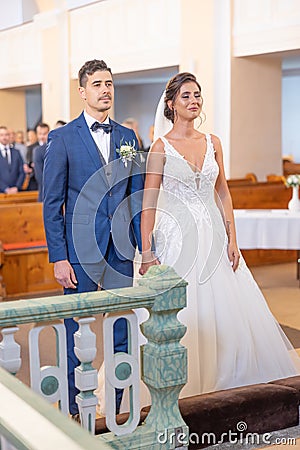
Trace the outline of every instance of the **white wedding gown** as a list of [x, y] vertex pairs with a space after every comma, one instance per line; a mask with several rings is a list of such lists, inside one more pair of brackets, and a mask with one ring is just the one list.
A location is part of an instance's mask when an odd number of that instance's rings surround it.
[[262, 294], [242, 258], [237, 271], [233, 272], [226, 250], [227, 238], [221, 213], [216, 204], [214, 187], [219, 171], [211, 138], [208, 133], [206, 136], [207, 148], [201, 172], [193, 170], [188, 163], [165, 138], [161, 138], [164, 144], [166, 159], [163, 176], [162, 189], [157, 209], [158, 215], [155, 233], [156, 253], [161, 263], [172, 266], [181, 277], [188, 281], [187, 296], [187, 306], [178, 315], [179, 320], [187, 326], [187, 332], [181, 342], [188, 348], [188, 381], [180, 395], [184, 397], [190, 395], [258, 383], [300, 374], [300, 359], [270, 311]]

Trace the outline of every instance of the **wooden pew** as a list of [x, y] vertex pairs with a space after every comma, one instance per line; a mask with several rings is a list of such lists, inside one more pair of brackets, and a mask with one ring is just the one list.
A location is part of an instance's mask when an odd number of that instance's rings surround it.
[[300, 163], [296, 163], [289, 161], [285, 161], [287, 160], [283, 161], [283, 172], [285, 177], [286, 177], [291, 174], [300, 174]]
[[257, 182], [257, 178], [255, 174], [253, 173], [247, 173], [244, 178], [236, 178], [228, 179], [227, 182], [228, 186], [232, 186], [247, 185], [252, 184]]
[[230, 191], [232, 198], [234, 209], [286, 209], [289, 201], [291, 199], [292, 193], [291, 188], [287, 188], [281, 180], [280, 181], [264, 182], [259, 182], [248, 185], [243, 185], [229, 186]]
[[[232, 197], [233, 205], [234, 209], [286, 209], [291, 198], [292, 194], [291, 188], [287, 188], [281, 180], [277, 181], [269, 182], [259, 182], [249, 185], [229, 185], [229, 189]], [[297, 250], [272, 250], [254, 249], [252, 250], [242, 250], [242, 253], [248, 265], [260, 265], [285, 262], [291, 262], [297, 259]]]
[[0, 205], [0, 259], [1, 263], [0, 272], [0, 277], [2, 277], [2, 286], [6, 291], [5, 299], [10, 299], [14, 297], [26, 296], [60, 291], [60, 287], [54, 279], [52, 265], [48, 263], [48, 252], [46, 244], [42, 215], [42, 203], [32, 203], [4, 204]]
[[0, 205], [5, 204], [28, 203], [26, 202], [37, 202], [38, 196], [38, 191], [21, 191], [15, 194], [8, 194], [0, 193]]

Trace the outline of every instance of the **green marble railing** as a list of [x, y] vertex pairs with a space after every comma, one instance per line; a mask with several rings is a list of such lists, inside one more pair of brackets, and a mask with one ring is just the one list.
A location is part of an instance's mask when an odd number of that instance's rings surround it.
[[[0, 448], [12, 450], [14, 448], [24, 450], [40, 449], [75, 450], [110, 450], [112, 447], [100, 441], [74, 422], [66, 417], [32, 390], [25, 385], [16, 378], [0, 367], [0, 396], [1, 400], [0, 417]], [[8, 441], [13, 447], [7, 446]]]
[[[147, 309], [150, 315], [148, 320], [142, 324], [141, 329], [148, 342], [141, 348], [142, 378], [151, 393], [152, 404], [150, 412], [144, 424], [138, 427], [132, 433], [121, 436], [116, 436], [112, 433], [108, 433], [95, 437], [96, 440], [116, 449], [145, 449], [176, 448], [176, 440], [170, 438], [167, 444], [159, 444], [158, 435], [162, 433], [172, 436], [176, 433], [181, 432], [188, 436], [188, 429], [181, 416], [178, 406], [178, 396], [186, 382], [187, 374], [187, 351], [179, 342], [185, 333], [186, 327], [178, 321], [177, 314], [186, 304], [186, 282], [177, 276], [173, 269], [166, 266], [153, 266], [144, 277], [140, 278], [138, 287], [118, 289], [109, 292], [101, 291], [79, 294], [43, 298], [0, 303], [0, 327], [7, 329], [26, 323], [38, 322], [42, 324], [49, 321], [72, 317], [82, 318], [101, 313], [126, 311], [143, 307]], [[5, 366], [4, 350], [2, 346], [4, 339], [0, 345], [0, 365]], [[84, 376], [86, 370], [90, 370], [89, 364], [85, 362], [79, 368]], [[15, 342], [10, 342], [12, 351], [17, 351]], [[15, 373], [18, 367], [18, 358], [16, 353], [16, 368]], [[88, 394], [89, 399], [92, 395], [90, 390]], [[85, 392], [79, 393], [84, 398]], [[13, 368], [8, 369], [13, 372]]]

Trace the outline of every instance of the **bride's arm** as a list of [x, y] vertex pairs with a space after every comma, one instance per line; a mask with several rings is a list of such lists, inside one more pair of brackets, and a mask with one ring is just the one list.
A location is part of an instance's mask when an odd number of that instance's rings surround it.
[[237, 244], [236, 237], [236, 233], [233, 210], [232, 201], [229, 189], [227, 183], [224, 170], [223, 157], [222, 147], [220, 141], [216, 136], [212, 136], [212, 140], [216, 154], [216, 160], [218, 164], [219, 168], [219, 175], [216, 184], [216, 190], [218, 197], [216, 200], [218, 206], [222, 214], [228, 238], [228, 256], [231, 263], [234, 271], [237, 269], [239, 261], [240, 256], [239, 251]]
[[144, 189], [142, 214], [141, 215], [141, 225], [142, 247], [142, 263], [139, 271], [142, 276], [146, 273], [150, 266], [159, 264], [159, 262], [152, 253], [152, 239], [157, 203], [162, 177], [165, 157], [164, 148], [162, 141], [159, 138], [152, 146], [148, 155], [146, 177]]

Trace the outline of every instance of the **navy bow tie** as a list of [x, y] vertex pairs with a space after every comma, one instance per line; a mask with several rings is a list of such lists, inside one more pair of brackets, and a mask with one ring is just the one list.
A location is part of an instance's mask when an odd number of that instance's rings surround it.
[[100, 123], [96, 121], [96, 122], [93, 123], [91, 127], [90, 127], [93, 132], [95, 132], [100, 129], [102, 129], [106, 134], [111, 133], [112, 129], [112, 125], [104, 123]]

